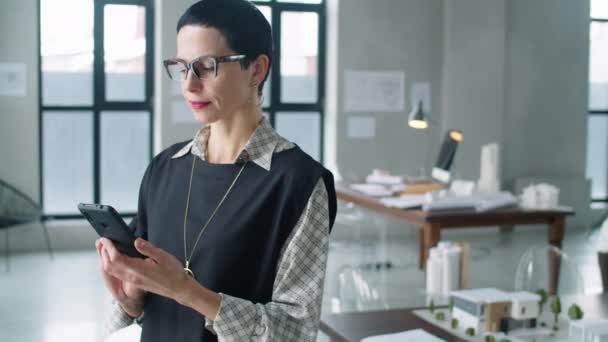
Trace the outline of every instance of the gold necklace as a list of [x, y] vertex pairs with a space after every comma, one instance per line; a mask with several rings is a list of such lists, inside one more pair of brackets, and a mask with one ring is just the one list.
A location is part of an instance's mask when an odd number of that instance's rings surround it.
[[184, 234], [184, 255], [185, 265], [184, 269], [185, 273], [195, 278], [194, 274], [190, 267], [190, 261], [196, 249], [196, 247], [203, 233], [228, 195], [246, 166], [247, 162], [244, 162], [243, 165], [224, 195], [202, 228], [188, 257], [187, 252], [187, 242], [186, 235], [187, 217], [189, 209], [189, 203], [195, 162], [198, 157], [193, 154], [193, 159], [190, 178], [189, 185], [186, 207], [185, 211], [183, 228]]

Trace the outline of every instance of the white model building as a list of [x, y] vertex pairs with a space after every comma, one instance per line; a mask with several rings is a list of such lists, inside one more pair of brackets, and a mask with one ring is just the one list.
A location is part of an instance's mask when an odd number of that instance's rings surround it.
[[536, 319], [539, 314], [539, 310], [538, 303], [540, 299], [539, 295], [527, 292], [518, 292], [512, 293], [492, 288], [476, 289], [457, 291], [451, 293], [453, 304], [452, 317], [459, 321], [459, 325], [465, 329], [470, 327], [480, 332], [482, 325], [487, 332], [495, 332], [501, 330], [501, 323], [505, 320], [515, 320], [519, 321]]
[[578, 321], [570, 321], [569, 337], [568, 341], [575, 342], [608, 342], [608, 320], [582, 320]]
[[511, 313], [511, 318], [517, 320], [537, 319], [540, 314], [540, 309], [539, 302], [541, 298], [538, 294], [527, 292], [517, 292], [509, 293], [512, 302]]

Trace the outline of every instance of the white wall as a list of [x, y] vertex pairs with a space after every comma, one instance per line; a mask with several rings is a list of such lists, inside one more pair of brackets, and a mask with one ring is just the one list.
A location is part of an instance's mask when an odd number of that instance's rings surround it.
[[589, 182], [585, 179], [586, 157], [589, 44], [589, 0], [574, 1], [566, 0], [542, 0], [538, 1], [510, 0], [507, 7], [507, 75], [505, 91], [504, 141], [505, 151], [503, 169], [505, 182], [520, 188], [531, 179], [545, 180], [560, 187], [562, 203], [575, 207], [577, 214], [571, 225], [587, 227], [589, 223], [590, 189]]
[[443, 62], [442, 131], [450, 129], [461, 129], [464, 134], [464, 140], [458, 149], [454, 168], [455, 176], [473, 180], [479, 178], [480, 158], [480, 149], [482, 145], [493, 142], [502, 143], [503, 129], [501, 124], [504, 113], [505, 57], [505, 0], [454, 0], [445, 2], [444, 15], [444, 47]]
[[25, 63], [27, 70], [27, 97], [6, 97], [0, 96], [0, 178], [17, 187], [35, 200], [39, 202], [39, 158], [38, 149], [39, 139], [38, 124], [39, 120], [38, 103], [38, 24], [37, 20], [38, 0], [10, 0], [2, 2], [2, 11], [0, 17], [0, 63]]
[[[383, 168], [395, 173], [417, 174], [427, 161], [427, 144], [435, 139], [439, 133], [437, 129], [427, 132], [416, 131], [407, 127], [407, 113], [347, 113], [343, 111], [344, 70], [353, 69], [392, 71], [405, 71], [407, 85], [417, 82], [430, 82], [432, 89], [432, 116], [438, 121], [442, 115], [440, 110], [442, 54], [442, 20], [443, 12], [442, 1], [414, 0], [403, 1], [383, 0], [343, 0], [338, 3], [339, 9], [330, 13], [338, 14], [329, 18], [338, 21], [337, 60], [329, 61], [329, 65], [335, 68], [328, 70], [328, 81], [334, 80], [335, 84], [328, 84], [328, 89], [337, 88], [327, 94], [334, 103], [328, 107], [328, 117], [337, 121], [334, 134], [336, 134], [336, 156], [340, 173], [346, 178], [365, 176], [374, 168]], [[376, 118], [376, 138], [371, 140], [348, 138], [346, 129], [349, 117], [370, 116]], [[406, 103], [409, 112], [409, 99]]]

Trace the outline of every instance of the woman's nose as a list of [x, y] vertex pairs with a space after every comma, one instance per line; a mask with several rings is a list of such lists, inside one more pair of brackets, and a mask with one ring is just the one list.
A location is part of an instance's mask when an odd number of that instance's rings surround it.
[[190, 68], [187, 73], [184, 81], [184, 85], [183, 85], [186, 90], [192, 92], [200, 91], [202, 88], [202, 83]]

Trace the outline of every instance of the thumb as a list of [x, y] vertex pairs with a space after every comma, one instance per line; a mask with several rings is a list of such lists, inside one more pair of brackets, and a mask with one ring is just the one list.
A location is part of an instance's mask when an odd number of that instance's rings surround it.
[[137, 238], [134, 244], [136, 249], [142, 254], [154, 260], [158, 260], [162, 255], [162, 251], [149, 242], [141, 238]]

